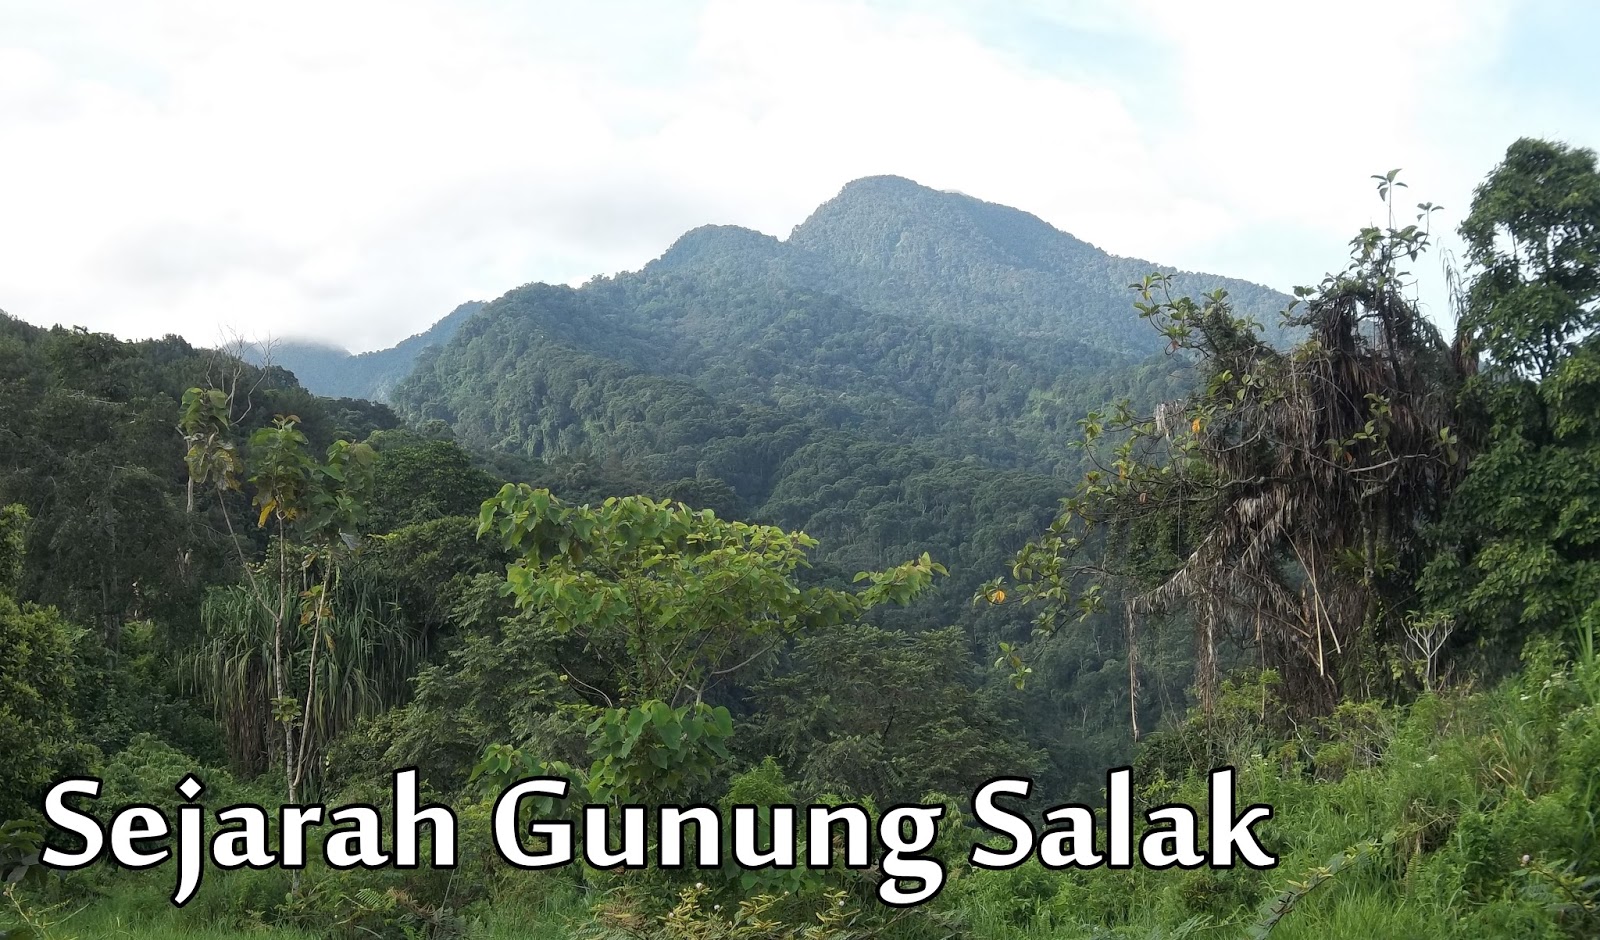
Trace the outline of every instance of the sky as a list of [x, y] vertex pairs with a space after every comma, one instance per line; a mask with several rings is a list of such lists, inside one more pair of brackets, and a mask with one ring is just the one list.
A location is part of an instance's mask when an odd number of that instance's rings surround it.
[[[644, 265], [686, 230], [707, 223], [740, 224], [782, 237], [852, 178], [887, 173], [1024, 209], [1110, 252], [1292, 289], [1342, 265], [1351, 236], [1385, 217], [1370, 175], [1402, 168], [1402, 224], [1421, 200], [1445, 206], [1433, 221], [1445, 248], [1478, 183], [1518, 136], [1540, 136], [1600, 148], [1600, 4], [1579, 0], [1345, 0], [1337, 4], [1244, 0], [973, 0], [602, 0], [554, 3], [483, 0], [278, 0], [266, 5], [205, 0], [0, 0], [0, 308], [31, 323], [79, 325], [133, 339], [175, 333], [209, 346], [233, 336], [316, 338], [357, 351], [390, 346], [471, 299], [488, 300], [529, 281], [571, 283]], [[1448, 319], [1437, 258], [1419, 268], [1419, 297], [1440, 322]]]

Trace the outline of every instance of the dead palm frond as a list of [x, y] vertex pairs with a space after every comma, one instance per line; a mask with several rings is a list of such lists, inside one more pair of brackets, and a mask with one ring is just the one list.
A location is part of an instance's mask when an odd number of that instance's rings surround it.
[[1292, 698], [1314, 709], [1335, 702], [1348, 666], [1370, 642], [1391, 632], [1397, 569], [1414, 570], [1420, 559], [1420, 527], [1435, 514], [1458, 468], [1450, 430], [1457, 373], [1451, 349], [1392, 283], [1345, 277], [1332, 280], [1291, 322], [1309, 334], [1297, 347], [1283, 352], [1237, 328], [1218, 329], [1230, 320], [1222, 299], [1207, 306], [1197, 328], [1224, 334], [1206, 341], [1211, 376], [1249, 376], [1250, 382], [1213, 382], [1205, 394], [1177, 405], [1196, 416], [1196, 445], [1189, 457], [1206, 469], [1210, 529], [1156, 587], [1133, 594], [1129, 613], [1153, 613], [1184, 604], [1196, 619], [1199, 696], [1208, 706], [1216, 683], [1214, 645], [1226, 626], [1257, 628], [1270, 664], [1282, 672]]

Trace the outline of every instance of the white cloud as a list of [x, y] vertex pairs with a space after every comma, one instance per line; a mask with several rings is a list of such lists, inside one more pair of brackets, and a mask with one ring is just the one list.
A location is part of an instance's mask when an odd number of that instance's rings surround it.
[[[176, 331], [206, 343], [224, 322], [248, 331], [314, 335], [362, 348], [385, 345], [423, 327], [466, 298], [486, 299], [528, 280], [572, 281], [641, 264], [694, 224], [731, 221], [781, 235], [852, 177], [889, 172], [1021, 207], [1115, 252], [1288, 284], [1336, 263], [1349, 232], [1374, 214], [1367, 173], [1404, 164], [1421, 197], [1459, 200], [1509, 139], [1501, 122], [1461, 129], [1505, 9], [1492, 1], [1311, 5], [1272, 3], [1021, 4], [1009, 13], [957, 3], [872, 7], [846, 0], [712, 0], [694, 9], [641, 2], [525, 7], [424, 0], [256, 5], [39, 0], [0, 11], [0, 206], [0, 306], [34, 321], [79, 323], [129, 336]], [[1051, 60], [1048, 36], [995, 40], [972, 23], [1011, 15], [1098, 37], [1121, 35], [1142, 58]], [[1150, 100], [1171, 101], [1166, 115], [1134, 108]]]

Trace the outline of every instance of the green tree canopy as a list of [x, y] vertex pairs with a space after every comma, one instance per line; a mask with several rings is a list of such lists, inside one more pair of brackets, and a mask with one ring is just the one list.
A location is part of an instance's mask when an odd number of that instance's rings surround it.
[[29, 518], [19, 505], [0, 507], [0, 821], [22, 817], [33, 808], [34, 798], [75, 757], [78, 743], [71, 711], [76, 666], [72, 649], [72, 628], [54, 608], [18, 604], [11, 593], [20, 578], [22, 531]]
[[1433, 603], [1478, 633], [1515, 638], [1527, 631], [1567, 630], [1576, 624], [1590, 649], [1600, 624], [1600, 336], [1600, 181], [1594, 152], [1542, 141], [1519, 140], [1477, 192], [1462, 232], [1472, 246], [1471, 260], [1477, 269], [1463, 330], [1489, 357], [1487, 368], [1468, 385], [1464, 401], [1477, 429], [1479, 454], [1452, 502], [1449, 521], [1442, 529], [1443, 550], [1430, 566], [1425, 584]]

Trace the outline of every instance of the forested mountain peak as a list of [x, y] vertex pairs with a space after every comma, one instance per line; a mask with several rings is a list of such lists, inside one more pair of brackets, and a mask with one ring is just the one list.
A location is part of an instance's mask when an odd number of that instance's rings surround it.
[[[654, 336], [661, 330], [698, 329], [710, 335], [728, 335], [794, 306], [833, 305], [835, 314], [806, 328], [815, 341], [843, 342], [838, 327], [858, 338], [868, 320], [877, 320], [867, 331], [901, 332], [911, 322], [977, 331], [1007, 345], [1053, 350], [1046, 358], [1074, 357], [1072, 366], [1052, 361], [1043, 373], [1105, 369], [1109, 360], [1090, 366], [1080, 353], [1143, 357], [1161, 349], [1162, 339], [1137, 317], [1129, 285], [1155, 270], [1174, 271], [1143, 260], [1115, 257], [1023, 210], [925, 186], [901, 176], [883, 175], [856, 179], [817, 209], [784, 240], [737, 225], [710, 224], [692, 228], [641, 270], [593, 280], [578, 291], [583, 300], [558, 300], [537, 321], [557, 311], [557, 333], [577, 329], [585, 335], [589, 350], [613, 359], [624, 349], [683, 347], [683, 336]], [[297, 341], [277, 345], [273, 358], [319, 394], [388, 399], [427, 347], [443, 347], [485, 304], [465, 303], [430, 329], [386, 350], [354, 356], [328, 346]], [[1191, 294], [1227, 288], [1239, 310], [1254, 316], [1275, 335], [1278, 313], [1290, 298], [1260, 285], [1213, 275], [1181, 273], [1173, 287]], [[503, 310], [506, 302], [527, 315], [539, 285], [529, 284], [509, 292], [489, 310]], [[870, 367], [883, 381], [898, 382], [895, 364], [884, 361]]]
[[991, 256], [996, 261], [1030, 267], [1047, 267], [1099, 253], [1092, 245], [1055, 228], [1034, 214], [953, 191], [936, 190], [901, 176], [884, 175], [861, 178], [846, 184], [838, 195], [819, 206], [791, 235], [792, 244], [868, 267], [892, 268], [904, 265], [909, 255], [931, 251], [944, 258], [954, 249]]
[[685, 269], [707, 263], [726, 264], [729, 260], [750, 264], [761, 264], [773, 259], [784, 251], [784, 244], [772, 236], [750, 229], [733, 225], [710, 224], [697, 227], [683, 234], [658, 258], [646, 265], [644, 270], [648, 272]]
[[1026, 211], [955, 192], [936, 190], [898, 176], [873, 176], [851, 182], [794, 229], [787, 244], [842, 270], [847, 292], [859, 303], [903, 313], [972, 324], [986, 329], [1003, 328], [1033, 338], [1053, 340], [1071, 338], [1114, 351], [1154, 352], [1161, 341], [1133, 312], [1129, 285], [1155, 271], [1180, 275], [1174, 287], [1188, 294], [1226, 288], [1240, 309], [1254, 315], [1276, 338], [1279, 312], [1289, 300], [1285, 295], [1257, 284], [1216, 275], [1184, 272], [1148, 261], [1112, 255]]
[[[543, 459], [583, 454], [637, 461], [661, 478], [716, 478], [753, 505], [769, 499], [784, 474], [782, 463], [808, 442], [841, 432], [960, 460], [978, 459], [995, 469], [1059, 472], [1076, 461], [1060, 435], [1088, 411], [1127, 394], [1143, 402], [1181, 393], [1189, 380], [1184, 363], [1158, 358], [1165, 342], [1138, 315], [1130, 286], [1157, 268], [1149, 262], [1115, 258], [1025, 212], [930, 188], [901, 177], [879, 176], [853, 181], [784, 240], [732, 224], [697, 226], [641, 270], [593, 279], [579, 288], [528, 283], [485, 306], [450, 342], [424, 357], [391, 397], [410, 420], [444, 419], [470, 444]], [[1240, 309], [1270, 323], [1289, 298], [1256, 285], [1206, 275], [1184, 275], [1172, 286], [1190, 294], [1226, 286]], [[754, 446], [752, 436], [772, 435], [772, 447]], [[825, 530], [810, 512], [792, 518]]]

